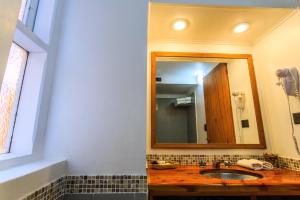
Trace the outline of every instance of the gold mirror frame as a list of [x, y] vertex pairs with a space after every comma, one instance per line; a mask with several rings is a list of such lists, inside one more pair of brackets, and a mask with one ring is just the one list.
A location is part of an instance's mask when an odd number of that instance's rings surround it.
[[[253, 60], [252, 55], [248, 54], [234, 54], [212, 53], [200, 53], [178, 52], [152, 52], [151, 55], [151, 148], [156, 149], [266, 149], [266, 144], [264, 131], [259, 100], [258, 96], [258, 92], [255, 74]], [[257, 124], [259, 140], [259, 144], [186, 144], [166, 143], [162, 143], [158, 144], [156, 141], [156, 78], [156, 61], [158, 57], [180, 57], [203, 58], [231, 59], [247, 59], [252, 91], [255, 113]]]

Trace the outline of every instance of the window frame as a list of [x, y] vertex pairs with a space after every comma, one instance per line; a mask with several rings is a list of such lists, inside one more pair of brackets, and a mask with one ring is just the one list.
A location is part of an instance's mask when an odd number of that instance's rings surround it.
[[[42, 10], [37, 10], [35, 16], [39, 23], [33, 23], [33, 28], [28, 27], [24, 22], [18, 19], [12, 42], [14, 42], [20, 46], [28, 52], [28, 55], [22, 83], [22, 87], [19, 95], [17, 111], [10, 146], [10, 151], [4, 154], [0, 154], [0, 168], [9, 160], [32, 155], [35, 141], [39, 128], [39, 119], [41, 108], [45, 78], [45, 74], [47, 69], [47, 62], [50, 46], [48, 38], [43, 37], [52, 33], [55, 10], [59, 4], [57, 0], [53, 0], [49, 3], [48, 1], [38, 0], [42, 6]], [[49, 20], [46, 21], [47, 24], [41, 24], [41, 21], [46, 19], [46, 14], [51, 16]], [[52, 7], [44, 13], [45, 5]], [[47, 29], [42, 33], [42, 27]], [[34, 29], [37, 28], [37, 33]]]
[[22, 18], [23, 19], [19, 19], [19, 16], [18, 19], [20, 21], [27, 27], [32, 31], [34, 30], [35, 23], [37, 14], [40, 1], [41, 0], [26, 0], [26, 1]]
[[11, 49], [13, 45], [19, 46], [18, 47], [25, 51], [26, 55], [25, 60], [22, 61], [19, 78], [20, 78], [16, 86], [16, 91], [15, 98], [13, 103], [13, 107], [11, 111], [10, 121], [8, 131], [6, 138], [5, 146], [4, 147], [5, 151], [2, 153], [0, 153], [0, 155], [6, 154], [10, 152], [12, 141], [14, 130], [15, 125], [18, 112], [19, 102], [20, 104], [20, 98], [22, 91], [23, 84], [26, 70], [27, 62], [29, 56], [29, 52], [17, 43], [13, 41], [11, 47]]

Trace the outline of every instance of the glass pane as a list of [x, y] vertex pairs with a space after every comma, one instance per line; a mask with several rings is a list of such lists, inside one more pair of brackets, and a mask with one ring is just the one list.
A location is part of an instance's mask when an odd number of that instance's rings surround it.
[[20, 21], [24, 21], [23, 20], [26, 10], [26, 5], [28, 0], [22, 0], [21, 5], [21, 6], [18, 18]]
[[9, 150], [10, 142], [11, 138], [17, 110], [18, 101], [21, 90], [21, 86], [23, 79], [24, 72], [28, 54], [24, 49], [17, 45], [18, 44], [13, 43], [9, 55], [8, 62], [6, 68], [0, 93], [0, 153], [7, 153]]

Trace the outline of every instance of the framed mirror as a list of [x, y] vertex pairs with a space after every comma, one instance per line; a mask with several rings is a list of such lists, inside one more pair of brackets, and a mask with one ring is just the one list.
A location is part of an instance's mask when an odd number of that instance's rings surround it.
[[266, 145], [259, 101], [255, 75], [252, 56], [247, 54], [192, 53], [174, 52], [151, 52], [151, 147], [155, 148], [226, 149], [265, 149]]

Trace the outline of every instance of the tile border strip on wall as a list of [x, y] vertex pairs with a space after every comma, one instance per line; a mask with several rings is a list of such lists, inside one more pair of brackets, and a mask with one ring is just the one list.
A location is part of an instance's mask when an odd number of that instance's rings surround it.
[[65, 194], [65, 177], [62, 177], [58, 179], [39, 189], [35, 191], [23, 198], [21, 199], [24, 200], [55, 200], [59, 198]]
[[58, 179], [26, 196], [21, 200], [55, 200], [66, 194], [90, 194], [113, 193], [148, 193], [147, 180], [147, 176], [141, 175], [103, 175], [105, 176], [99, 175], [101, 176], [65, 176]]
[[108, 175], [110, 176], [67, 176], [65, 180], [66, 181], [65, 188], [65, 193], [69, 194], [76, 193], [130, 193], [134, 192], [135, 193], [147, 193], [147, 176], [129, 175], [112, 175], [114, 176]]

